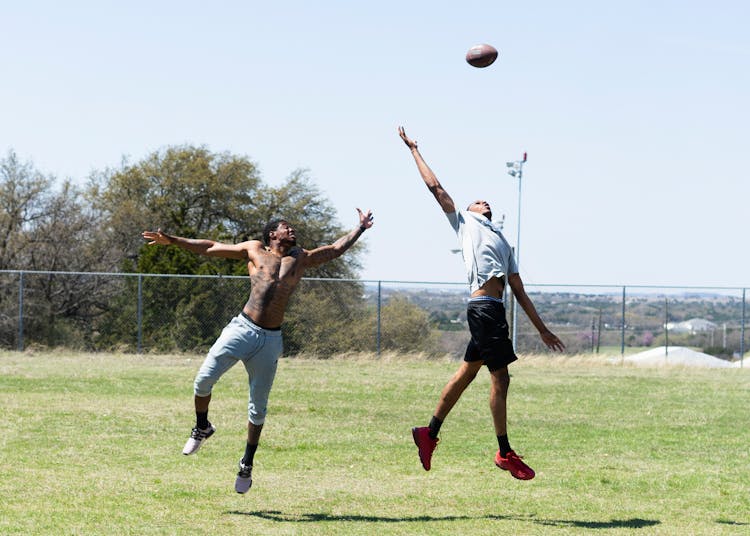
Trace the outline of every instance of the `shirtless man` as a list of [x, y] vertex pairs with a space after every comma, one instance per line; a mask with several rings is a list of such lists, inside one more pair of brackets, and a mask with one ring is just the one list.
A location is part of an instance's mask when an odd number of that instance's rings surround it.
[[464, 391], [475, 377], [482, 365], [486, 365], [491, 375], [490, 407], [499, 448], [495, 456], [495, 465], [509, 471], [513, 477], [524, 480], [532, 479], [536, 474], [510, 447], [507, 432], [506, 401], [510, 378], [507, 366], [517, 359], [509, 335], [504, 306], [502, 300], [506, 282], [539, 334], [546, 346], [553, 350], [563, 351], [564, 345], [545, 325], [525, 291], [511, 248], [498, 227], [491, 222], [492, 214], [489, 203], [483, 200], [473, 201], [465, 211], [457, 210], [453, 201], [422, 157], [415, 141], [410, 140], [401, 126], [398, 134], [410, 150], [422, 179], [439, 204], [458, 236], [471, 290], [467, 311], [467, 318], [471, 334], [463, 363], [442, 391], [435, 411], [428, 426], [412, 428], [412, 434], [424, 469], [430, 471], [432, 454], [439, 440], [438, 433], [443, 422]]
[[223, 374], [239, 361], [243, 362], [249, 377], [249, 393], [247, 435], [245, 453], [240, 462], [234, 489], [239, 493], [246, 493], [252, 485], [252, 464], [266, 416], [268, 398], [275, 376], [278, 359], [282, 352], [281, 326], [288, 301], [306, 269], [326, 263], [340, 256], [354, 244], [364, 231], [373, 225], [373, 217], [369, 209], [365, 214], [359, 208], [359, 226], [332, 244], [308, 250], [297, 246], [295, 230], [285, 219], [272, 220], [264, 228], [263, 241], [253, 240], [235, 244], [229, 244], [203, 239], [191, 239], [168, 235], [160, 230], [143, 232], [142, 236], [151, 245], [174, 245], [197, 254], [246, 261], [251, 283], [250, 296], [241, 313], [230, 321], [209, 351], [194, 381], [196, 424], [183, 449], [185, 455], [194, 454], [215, 431], [215, 427], [208, 421], [208, 410], [213, 386]]

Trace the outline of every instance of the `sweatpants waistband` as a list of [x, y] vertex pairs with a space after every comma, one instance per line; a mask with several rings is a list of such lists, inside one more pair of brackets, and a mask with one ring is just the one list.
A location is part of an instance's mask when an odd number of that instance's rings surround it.
[[270, 328], [266, 328], [261, 326], [254, 322], [252, 318], [243, 311], [241, 311], [240, 315], [246, 319], [246, 320], [250, 322], [255, 326], [266, 331], [280, 331], [282, 327]]

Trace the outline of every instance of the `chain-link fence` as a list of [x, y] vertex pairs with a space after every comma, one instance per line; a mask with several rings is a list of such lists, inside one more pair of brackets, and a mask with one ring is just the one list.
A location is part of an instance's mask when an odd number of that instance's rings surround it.
[[[206, 352], [226, 323], [239, 312], [249, 295], [249, 277], [105, 273], [0, 271], [0, 344], [2, 348], [23, 350], [30, 347], [63, 347], [93, 351], [160, 352]], [[541, 317], [573, 353], [619, 353], [656, 346], [687, 346], [727, 359], [740, 359], [746, 351], [746, 288], [720, 287], [525, 285]], [[469, 336], [466, 320], [467, 285], [460, 283], [344, 280], [303, 278], [290, 301], [283, 328], [286, 355], [310, 354], [322, 357], [351, 352], [419, 352], [431, 355], [462, 356]], [[518, 353], [543, 351], [543, 343], [523, 311], [510, 300], [506, 305]]]
[[[598, 286], [526, 285], [542, 318], [551, 320], [551, 329], [562, 338], [570, 349], [579, 352], [625, 353], [633, 349], [644, 349], [656, 346], [688, 346], [725, 359], [738, 359], [745, 353], [746, 289], [723, 287]], [[527, 317], [519, 310], [517, 314], [517, 339], [520, 349], [541, 349], [541, 342]]]

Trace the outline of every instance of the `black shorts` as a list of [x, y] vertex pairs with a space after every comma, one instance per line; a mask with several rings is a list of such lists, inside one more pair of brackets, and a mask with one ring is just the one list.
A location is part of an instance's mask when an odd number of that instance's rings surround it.
[[470, 362], [482, 360], [490, 371], [498, 370], [517, 360], [509, 334], [509, 330], [503, 303], [498, 300], [483, 300], [481, 301], [470, 301], [467, 308], [467, 318], [471, 335], [471, 339], [467, 347], [464, 360]]

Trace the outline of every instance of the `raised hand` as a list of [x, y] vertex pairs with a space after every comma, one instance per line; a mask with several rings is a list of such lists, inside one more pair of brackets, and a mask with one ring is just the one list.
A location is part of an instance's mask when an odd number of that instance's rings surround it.
[[417, 147], [417, 142], [408, 138], [403, 127], [401, 125], [398, 129], [399, 134], [401, 138], [407, 146], [411, 149], [416, 149]]
[[374, 216], [369, 208], [365, 214], [358, 207], [357, 209], [359, 215], [360, 223], [360, 227], [365, 228], [363, 229], [368, 229], [373, 226], [373, 220]]

